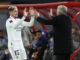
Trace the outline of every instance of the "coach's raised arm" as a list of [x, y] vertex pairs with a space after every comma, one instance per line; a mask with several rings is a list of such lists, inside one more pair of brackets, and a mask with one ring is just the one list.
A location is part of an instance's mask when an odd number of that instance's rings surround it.
[[[72, 53], [72, 39], [71, 39], [71, 34], [72, 33], [71, 30], [72, 30], [71, 21], [70, 17], [67, 15], [68, 8], [66, 6], [63, 5], [60, 5], [57, 7], [57, 12], [56, 12], [57, 16], [54, 17], [52, 17], [52, 19], [51, 20], [48, 20], [42, 17], [39, 12], [36, 12], [36, 15], [37, 15], [37, 20], [39, 22], [47, 25], [52, 25], [53, 26], [53, 29], [54, 29], [53, 32], [54, 32], [53, 38], [54, 38], [54, 53], [56, 55], [56, 60], [64, 60], [65, 59], [65, 60], [69, 60], [70, 57], [70, 55]], [[52, 15], [52, 12], [50, 14]], [[52, 11], [52, 10], [51, 10]]]

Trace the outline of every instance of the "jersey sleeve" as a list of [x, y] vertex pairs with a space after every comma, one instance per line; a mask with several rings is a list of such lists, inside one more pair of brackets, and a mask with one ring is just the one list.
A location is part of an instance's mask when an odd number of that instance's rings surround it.
[[12, 20], [9, 20], [9, 23], [8, 21], [7, 26], [11, 27], [16, 28], [20, 25], [22, 24], [22, 23], [25, 19], [25, 17], [22, 17], [22, 19], [15, 19], [18, 21], [14, 22], [16, 21], [13, 22]]

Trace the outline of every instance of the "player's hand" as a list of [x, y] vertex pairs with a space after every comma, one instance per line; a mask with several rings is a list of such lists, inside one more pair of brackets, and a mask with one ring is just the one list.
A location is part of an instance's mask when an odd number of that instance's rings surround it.
[[35, 10], [32, 6], [31, 8], [30, 6], [29, 11], [30, 16], [35, 16]]
[[23, 16], [26, 17], [28, 16], [28, 13], [26, 7], [23, 12]]

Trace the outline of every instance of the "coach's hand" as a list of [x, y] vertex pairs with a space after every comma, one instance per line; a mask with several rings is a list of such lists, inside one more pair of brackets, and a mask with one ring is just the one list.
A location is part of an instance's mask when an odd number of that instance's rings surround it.
[[30, 6], [29, 11], [30, 16], [35, 16], [35, 10], [32, 6], [31, 8]]
[[35, 17], [37, 18], [41, 16], [41, 15], [36, 9], [35, 11]]

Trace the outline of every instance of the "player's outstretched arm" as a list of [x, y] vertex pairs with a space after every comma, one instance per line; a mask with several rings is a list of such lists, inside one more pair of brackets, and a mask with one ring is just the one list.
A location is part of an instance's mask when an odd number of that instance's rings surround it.
[[34, 25], [35, 15], [35, 9], [31, 7], [30, 7], [29, 11], [30, 17], [30, 22], [25, 22], [24, 20], [23, 25], [25, 26], [32, 27]]

